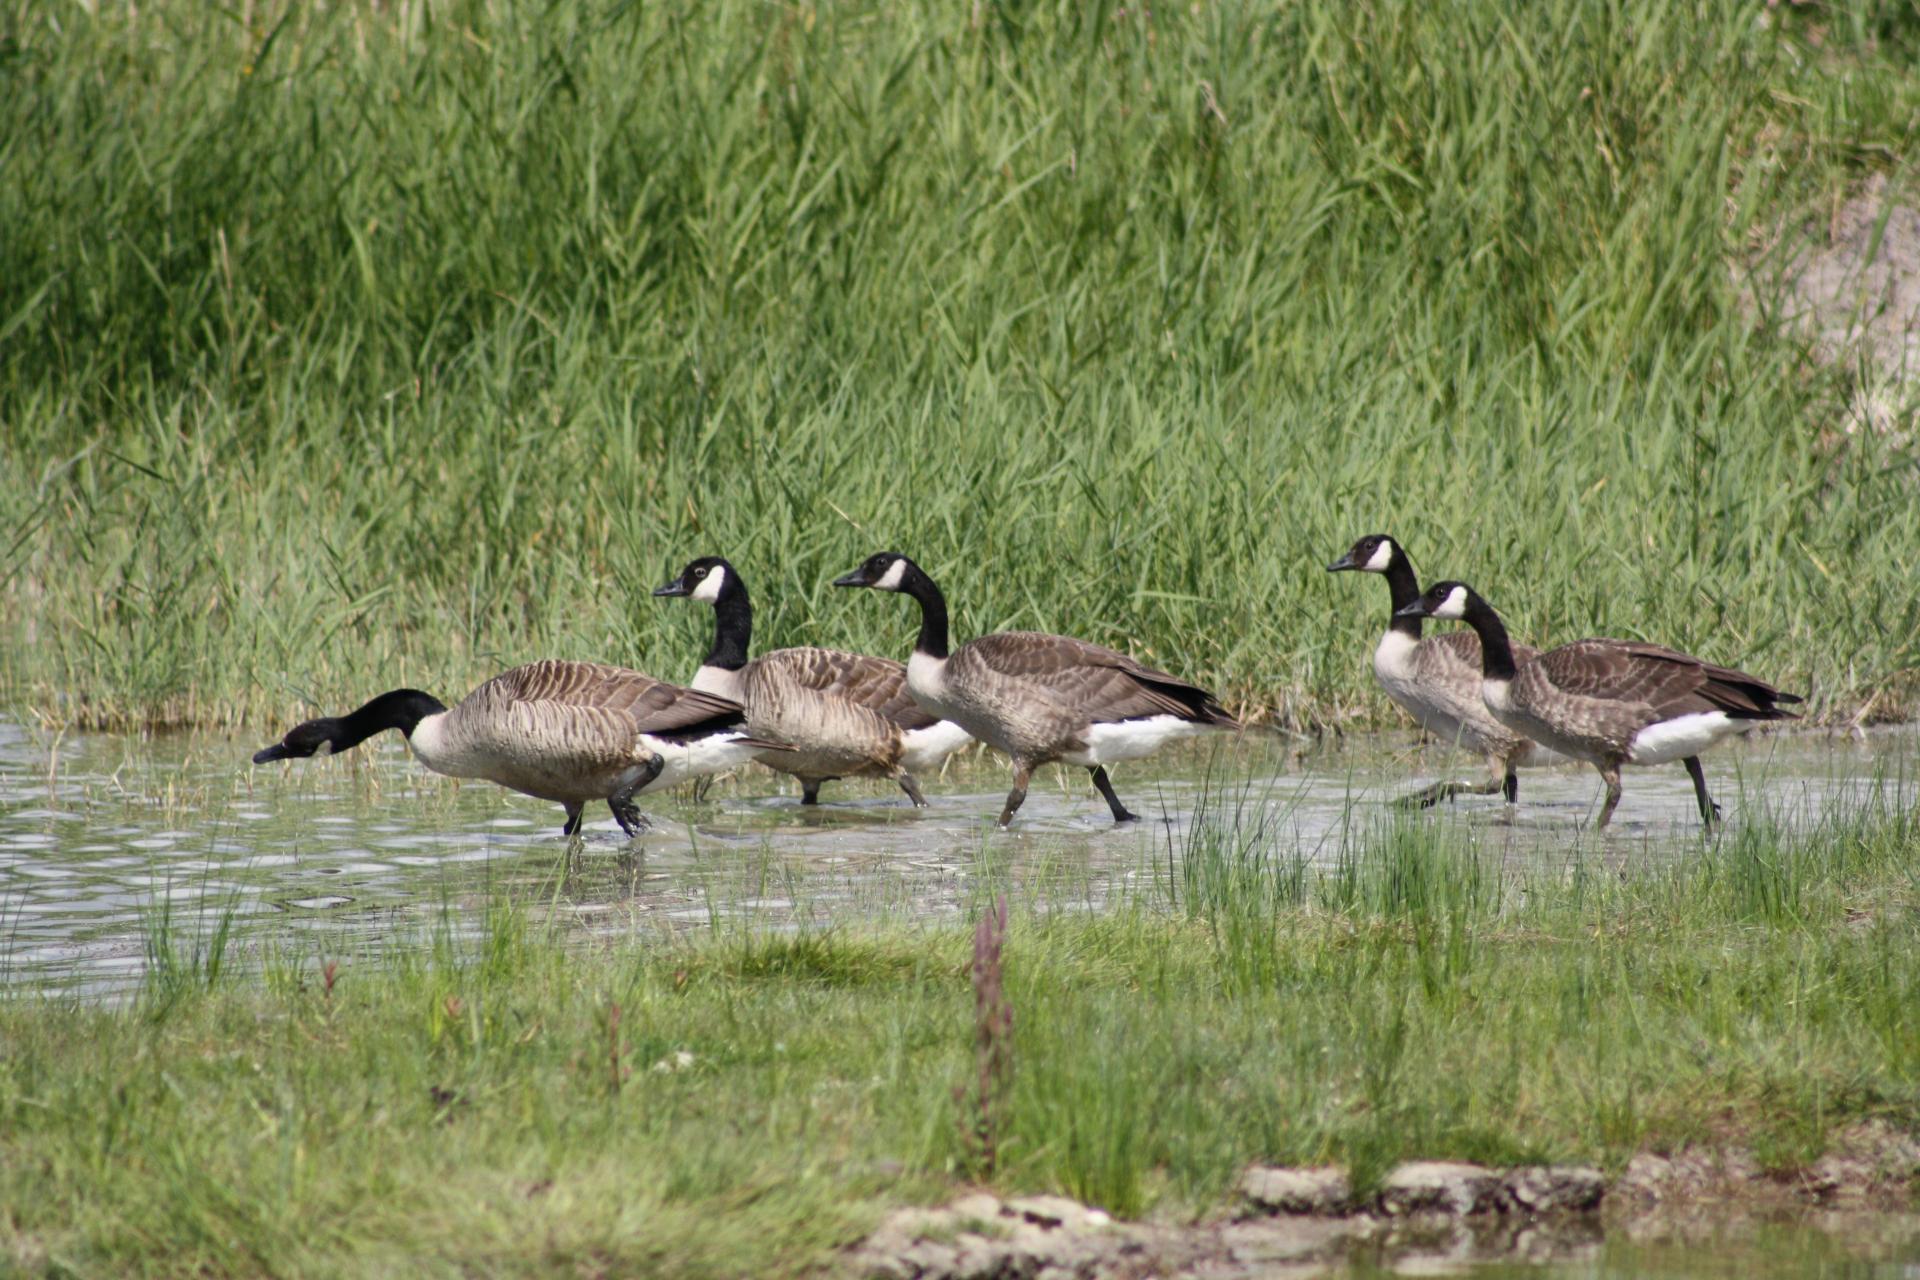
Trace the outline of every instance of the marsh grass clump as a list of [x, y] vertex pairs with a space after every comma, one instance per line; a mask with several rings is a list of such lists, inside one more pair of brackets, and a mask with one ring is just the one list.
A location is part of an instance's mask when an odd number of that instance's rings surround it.
[[178, 894], [170, 883], [157, 890], [152, 901], [142, 910], [141, 921], [146, 980], [141, 994], [143, 1006], [156, 1021], [166, 1018], [182, 997], [194, 992], [212, 989], [228, 971], [239, 920], [240, 897], [237, 891], [218, 899], [198, 898], [199, 908], [188, 917], [178, 911], [175, 903], [195, 896]]
[[[1355, 605], [1309, 571], [1364, 526], [1417, 530], [1424, 568], [1508, 565], [1515, 629], [1536, 640], [1627, 631], [1714, 656], [1737, 650], [1832, 714], [1911, 710], [1919, 614], [1902, 569], [1920, 532], [1910, 453], [1891, 435], [1838, 433], [1852, 383], [1777, 334], [1775, 275], [1833, 199], [1887, 168], [1920, 100], [1911, 22], [1808, 21], [1734, 0], [1632, 13], [1607, 0], [1388, 6], [1360, 31], [1345, 3], [1144, 8], [1042, 4], [974, 23], [966, 6], [508, 3], [422, 6], [20, 8], [0, 42], [0, 415], [0, 700], [65, 725], [272, 723], [386, 680], [451, 689], [542, 654], [602, 658], [669, 675], [691, 667], [700, 620], [637, 607], [629, 588], [720, 546], [763, 582], [762, 640], [902, 654], [896, 620], [829, 598], [828, 577], [885, 539], [950, 568], [961, 633], [1034, 626], [1123, 646], [1220, 691], [1231, 707], [1305, 727], [1386, 715], [1366, 676]], [[1502, 495], [1501, 520], [1468, 518], [1459, 495]]]

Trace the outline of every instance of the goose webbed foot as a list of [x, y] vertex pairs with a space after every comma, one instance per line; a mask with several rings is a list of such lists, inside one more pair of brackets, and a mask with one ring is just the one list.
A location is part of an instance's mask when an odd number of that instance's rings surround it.
[[578, 805], [568, 805], [565, 810], [566, 818], [563, 828], [562, 835], [569, 837], [576, 837], [580, 834], [582, 823], [584, 806]]
[[1091, 771], [1094, 784], [1108, 804], [1114, 820], [1117, 824], [1138, 821], [1140, 817], [1126, 808], [1113, 789], [1109, 776], [1103, 766], [1096, 766]]
[[655, 753], [649, 759], [638, 776], [607, 799], [607, 803], [622, 831], [630, 838], [637, 837], [649, 827], [649, 821], [639, 810], [633, 798], [659, 777], [665, 766], [664, 758]]
[[1410, 810], [1426, 810], [1445, 800], [1452, 802], [1454, 796], [1490, 796], [1501, 793], [1511, 805], [1521, 793], [1521, 780], [1516, 773], [1504, 773], [1483, 783], [1438, 783], [1394, 800], [1394, 804]]
[[1484, 784], [1450, 781], [1437, 782], [1425, 788], [1401, 797], [1393, 803], [1399, 807], [1409, 809], [1425, 809], [1433, 807], [1442, 801], [1450, 801], [1457, 795], [1486, 795], [1500, 793], [1510, 788], [1509, 801], [1517, 792], [1517, 779], [1509, 775], [1505, 780], [1496, 779]]
[[631, 800], [622, 803], [610, 798], [608, 802], [614, 817], [625, 835], [631, 838], [639, 835], [649, 828], [650, 822]]
[[693, 783], [693, 798], [696, 803], [703, 803], [707, 801], [709, 791], [713, 783], [713, 775], [707, 775], [699, 778]]
[[1395, 807], [1411, 810], [1422, 810], [1434, 807], [1443, 800], [1450, 800], [1460, 784], [1451, 782], [1439, 782], [1400, 797], [1392, 802]]

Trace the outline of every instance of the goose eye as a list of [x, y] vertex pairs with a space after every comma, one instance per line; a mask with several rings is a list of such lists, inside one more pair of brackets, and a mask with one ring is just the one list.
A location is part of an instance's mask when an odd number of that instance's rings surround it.
[[694, 578], [699, 579], [704, 578], [708, 571], [703, 567], [694, 570], [693, 575]]

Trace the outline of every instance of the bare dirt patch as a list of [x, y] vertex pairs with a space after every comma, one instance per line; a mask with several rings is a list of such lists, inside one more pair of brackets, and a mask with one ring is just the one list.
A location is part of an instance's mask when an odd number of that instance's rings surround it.
[[1858, 360], [1862, 373], [1842, 429], [1846, 435], [1867, 429], [1905, 445], [1913, 440], [1915, 403], [1920, 397], [1920, 206], [1881, 175], [1874, 175], [1858, 193], [1833, 207], [1825, 225], [1808, 227], [1775, 275], [1761, 266], [1750, 267], [1745, 287], [1749, 304], [1768, 322], [1807, 341], [1812, 359], [1825, 365]]

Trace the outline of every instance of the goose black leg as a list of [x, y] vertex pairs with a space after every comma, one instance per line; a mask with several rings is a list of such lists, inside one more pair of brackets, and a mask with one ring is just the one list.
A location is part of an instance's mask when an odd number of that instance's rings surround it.
[[1611, 816], [1621, 797], [1620, 769], [1618, 764], [1610, 764], [1599, 769], [1606, 785], [1606, 797], [1596, 825], [1596, 830], [1604, 830], [1610, 821]]
[[630, 783], [607, 798], [607, 803], [624, 834], [631, 838], [637, 836], [647, 829], [649, 822], [633, 802], [633, 797], [657, 779], [664, 768], [665, 760], [656, 754], [651, 756], [639, 775]]
[[803, 782], [802, 805], [810, 806], [819, 804], [819, 790], [821, 785], [819, 781]]
[[1505, 772], [1501, 787], [1507, 805], [1517, 804], [1518, 784], [1517, 771], [1510, 769]]
[[897, 776], [897, 782], [916, 808], [927, 808], [928, 804], [916, 780], [912, 774], [903, 769]]
[[1710, 828], [1721, 819], [1721, 807], [1710, 798], [1700, 759], [1696, 756], [1685, 757], [1683, 762], [1693, 782], [1700, 813], [1704, 824]]
[[570, 837], [578, 835], [581, 828], [584, 805], [567, 805], [565, 809], [566, 819], [563, 829], [563, 835]]
[[1137, 815], [1127, 810], [1114, 791], [1109, 776], [1103, 766], [1096, 766], [1090, 769], [1094, 783], [1108, 804], [1116, 824], [1139, 820]]
[[1016, 765], [1014, 776], [1014, 784], [1007, 797], [1003, 811], [998, 821], [998, 825], [1002, 830], [1009, 826], [1014, 814], [1025, 801], [1032, 770], [1030, 765]]

